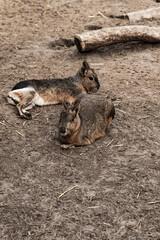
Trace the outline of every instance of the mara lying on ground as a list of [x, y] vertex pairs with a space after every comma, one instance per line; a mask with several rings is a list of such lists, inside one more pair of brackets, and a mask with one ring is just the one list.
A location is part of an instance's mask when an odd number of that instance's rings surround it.
[[16, 106], [18, 110], [21, 117], [27, 119], [31, 119], [32, 117], [28, 110], [32, 108], [32, 107], [36, 105], [40, 106], [60, 103], [63, 101], [70, 103], [74, 102], [80, 94], [85, 94], [95, 92], [99, 89], [100, 85], [96, 74], [93, 69], [92, 70], [86, 60], [84, 60], [81, 67], [75, 76], [70, 77], [62, 79], [38, 80], [28, 80], [17, 83], [9, 93], [8, 96], [8, 102]]
[[85, 95], [77, 99], [74, 103], [70, 105], [64, 102], [64, 109], [61, 113], [59, 123], [59, 135], [61, 142], [66, 144], [81, 145], [87, 145], [93, 143], [96, 139], [104, 136], [106, 129], [110, 124], [114, 117], [115, 113], [115, 109], [112, 101], [103, 96], [95, 95]]

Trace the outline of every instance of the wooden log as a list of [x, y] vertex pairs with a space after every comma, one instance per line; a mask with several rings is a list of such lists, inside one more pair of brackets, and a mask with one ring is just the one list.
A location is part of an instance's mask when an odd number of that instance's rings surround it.
[[153, 19], [151, 18], [159, 19], [160, 17], [160, 7], [155, 7], [157, 8], [149, 8], [145, 10], [136, 11], [121, 15], [116, 16], [112, 15], [108, 16], [112, 18], [117, 18], [124, 19], [126, 18], [130, 20], [128, 21], [134, 22], [144, 19]]
[[76, 34], [74, 40], [75, 38], [75, 43], [77, 47], [77, 48], [80, 52], [84, 52], [98, 48], [103, 46], [110, 45], [118, 43], [133, 41], [141, 41], [145, 42], [154, 43], [160, 42], [160, 27], [151, 27], [138, 25], [134, 25], [132, 26], [126, 26], [107, 28], [103, 28], [99, 30], [91, 31], [80, 34]]
[[149, 19], [156, 18], [160, 18], [160, 7], [155, 7], [157, 8], [151, 8], [144, 10], [139, 11], [131, 12], [127, 14], [126, 15], [131, 22], [135, 22], [140, 20], [143, 19]]

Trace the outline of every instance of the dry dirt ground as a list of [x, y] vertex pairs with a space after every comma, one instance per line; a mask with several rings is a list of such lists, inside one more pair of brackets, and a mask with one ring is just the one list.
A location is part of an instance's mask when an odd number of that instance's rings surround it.
[[[115, 240], [124, 239], [135, 240], [139, 239], [143, 240], [160, 239], [160, 130], [160, 120], [159, 116], [160, 104], [160, 44], [149, 44], [137, 42], [125, 43], [105, 47], [83, 54], [79, 53], [75, 46], [70, 46], [72, 41], [66, 41], [58, 39], [68, 39], [72, 40], [75, 34], [103, 27], [128, 25], [132, 24], [128, 20], [108, 18], [109, 14], [118, 15], [128, 12], [158, 6], [160, 5], [153, 0], [96, 0], [46, 0], [0, 0], [0, 96], [0, 134], [1, 176], [1, 197], [0, 214], [1, 224], [0, 239], [7, 240], [67, 240], [78, 239]], [[51, 106], [31, 109], [33, 120], [27, 121], [20, 119], [14, 106], [7, 104], [5, 97], [12, 87], [20, 80], [66, 77], [76, 73], [85, 58], [97, 72], [101, 85], [98, 94], [107, 94], [114, 102], [116, 109], [116, 115], [105, 136], [89, 146], [62, 150], [57, 135], [57, 126], [62, 106]], [[135, 24], [153, 26], [159, 26], [160, 20], [144, 20]], [[98, 15], [99, 11], [106, 16]]]

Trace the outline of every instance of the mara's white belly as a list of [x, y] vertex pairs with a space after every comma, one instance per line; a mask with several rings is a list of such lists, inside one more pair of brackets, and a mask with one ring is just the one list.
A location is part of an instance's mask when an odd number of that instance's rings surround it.
[[37, 92], [33, 100], [34, 104], [38, 106], [48, 105], [50, 103], [45, 102], [43, 98], [39, 96], [39, 95]]
[[50, 100], [49, 102], [45, 100], [37, 93], [36, 94], [33, 100], [33, 103], [38, 106], [42, 106], [47, 105], [56, 104], [59, 102]]

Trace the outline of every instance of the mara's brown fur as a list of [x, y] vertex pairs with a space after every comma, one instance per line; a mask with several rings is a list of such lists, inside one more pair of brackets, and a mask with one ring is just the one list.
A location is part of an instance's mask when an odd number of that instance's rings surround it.
[[91, 144], [97, 139], [104, 136], [106, 129], [110, 124], [114, 117], [115, 113], [115, 109], [113, 103], [105, 97], [97, 95], [84, 95], [79, 98], [71, 105], [64, 103], [64, 109], [61, 113], [59, 124], [59, 136], [62, 143], [69, 144], [78, 145], [78, 146]]
[[92, 70], [86, 60], [84, 60], [80, 69], [75, 76], [62, 79], [38, 80], [28, 80], [20, 82], [14, 86], [12, 90], [8, 93], [8, 102], [12, 104], [17, 106], [20, 116], [27, 119], [31, 119], [31, 114], [27, 111], [36, 105], [40, 106], [54, 104], [62, 103], [64, 101], [68, 103], [72, 103], [76, 100], [79, 95], [84, 94], [96, 92], [100, 86], [97, 76], [93, 69]]

